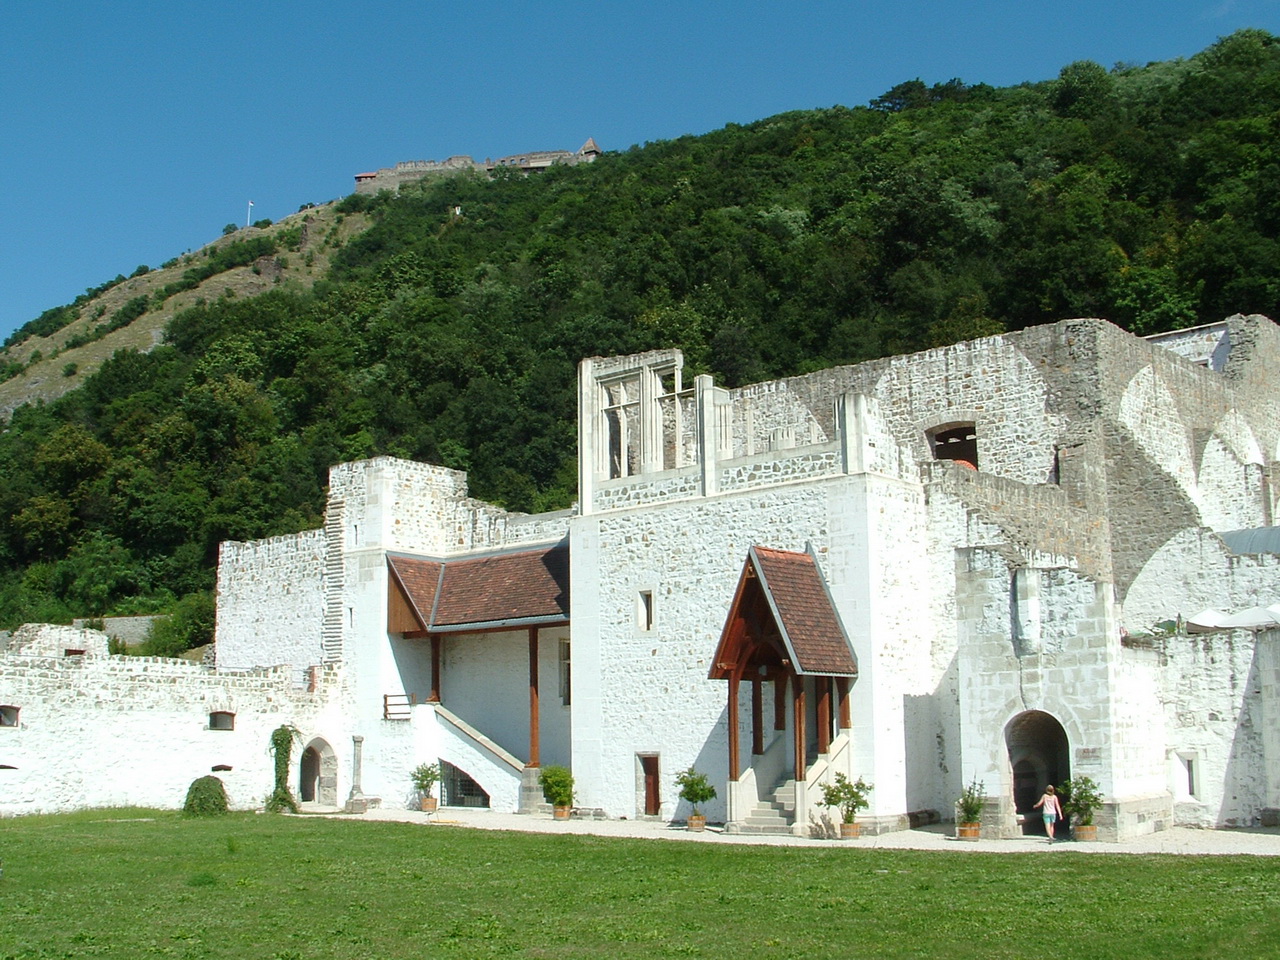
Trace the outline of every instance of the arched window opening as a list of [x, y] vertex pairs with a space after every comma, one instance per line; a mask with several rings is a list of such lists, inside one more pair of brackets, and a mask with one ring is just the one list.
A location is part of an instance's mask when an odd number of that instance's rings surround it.
[[234, 730], [234, 722], [235, 714], [228, 711], [216, 711], [209, 714], [209, 729], [228, 731]]
[[931, 451], [935, 460], [950, 460], [976, 470], [979, 466], [976, 428], [973, 422], [941, 425], [927, 432]]

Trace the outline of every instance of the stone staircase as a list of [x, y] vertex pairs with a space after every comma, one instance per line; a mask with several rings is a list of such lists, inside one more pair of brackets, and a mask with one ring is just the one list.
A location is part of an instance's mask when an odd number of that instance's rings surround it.
[[759, 802], [740, 823], [740, 833], [745, 834], [791, 836], [795, 813], [795, 798], [796, 780], [787, 780], [776, 789], [767, 800]]

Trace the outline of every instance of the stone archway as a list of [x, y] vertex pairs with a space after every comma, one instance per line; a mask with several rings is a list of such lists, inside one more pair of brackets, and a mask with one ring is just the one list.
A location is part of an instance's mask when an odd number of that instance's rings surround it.
[[1013, 776], [1013, 796], [1016, 813], [1023, 819], [1023, 833], [1043, 833], [1043, 822], [1032, 808], [1048, 784], [1059, 786], [1070, 777], [1070, 756], [1068, 739], [1062, 724], [1050, 714], [1042, 711], [1030, 710], [1015, 716], [1005, 728], [1006, 745]]
[[313, 803], [324, 806], [337, 806], [337, 774], [338, 764], [337, 757], [331, 746], [322, 738], [314, 738], [303, 750], [300, 761], [298, 790], [300, 802]]

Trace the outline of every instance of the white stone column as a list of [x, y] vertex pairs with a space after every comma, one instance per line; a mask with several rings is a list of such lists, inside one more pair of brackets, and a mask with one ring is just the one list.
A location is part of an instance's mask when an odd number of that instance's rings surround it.
[[698, 426], [697, 439], [697, 454], [701, 477], [701, 492], [704, 497], [713, 496], [718, 492], [718, 462], [717, 458], [718, 438], [716, 415], [716, 392], [711, 375], [701, 375], [695, 378], [695, 391]]
[[578, 433], [578, 477], [579, 513], [583, 515], [593, 512], [594, 489], [599, 453], [599, 389], [594, 376], [594, 360], [584, 358], [579, 366]]

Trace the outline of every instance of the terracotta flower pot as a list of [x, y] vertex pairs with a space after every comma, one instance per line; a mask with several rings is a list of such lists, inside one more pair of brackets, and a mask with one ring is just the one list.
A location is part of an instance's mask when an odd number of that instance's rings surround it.
[[705, 830], [706, 820], [705, 815], [690, 815], [687, 819], [687, 830], [695, 832], [701, 832]]
[[860, 836], [860, 824], [856, 822], [850, 823], [841, 822], [840, 827], [840, 835], [841, 839], [858, 839]]
[[957, 838], [963, 840], [970, 840], [975, 841], [980, 839], [980, 830], [981, 824], [978, 822], [962, 822], [957, 825]]
[[572, 807], [568, 806], [555, 806], [553, 809], [553, 819], [567, 821], [571, 818]]
[[422, 812], [432, 813], [436, 812], [438, 808], [438, 799], [433, 796], [424, 796], [420, 798], [421, 808]]

